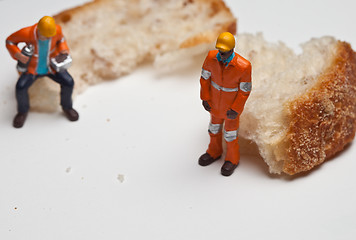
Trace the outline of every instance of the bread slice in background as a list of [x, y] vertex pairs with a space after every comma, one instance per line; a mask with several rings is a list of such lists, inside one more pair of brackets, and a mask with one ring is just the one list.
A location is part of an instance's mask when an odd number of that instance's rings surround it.
[[[55, 16], [56, 22], [61, 25], [70, 49], [73, 60], [73, 65], [69, 70], [75, 81], [75, 92], [80, 93], [88, 86], [107, 80], [115, 79], [134, 70], [139, 64], [146, 61], [168, 64], [168, 59], [189, 59], [193, 56], [206, 52], [216, 40], [218, 34], [225, 31], [236, 33], [236, 20], [222, 0], [95, 0], [84, 5], [62, 12]], [[39, 111], [55, 111], [59, 106], [59, 86], [45, 78], [38, 80], [30, 90], [31, 109]], [[171, 61], [174, 66], [178, 61]], [[187, 60], [179, 62], [188, 64]]]
[[[348, 43], [338, 41], [331, 37], [324, 37], [317, 39], [313, 39], [302, 45], [303, 52], [297, 55], [282, 43], [272, 44], [265, 41], [261, 34], [256, 35], [242, 34], [237, 37], [237, 51], [251, 61], [253, 71], [252, 75], [253, 89], [241, 116], [240, 129], [239, 133], [241, 137], [256, 144], [259, 152], [268, 165], [271, 173], [286, 173], [292, 175], [300, 172], [307, 171], [320, 164], [340, 151], [354, 138], [356, 127], [356, 55]], [[251, 148], [240, 147], [242, 151], [251, 150]]]

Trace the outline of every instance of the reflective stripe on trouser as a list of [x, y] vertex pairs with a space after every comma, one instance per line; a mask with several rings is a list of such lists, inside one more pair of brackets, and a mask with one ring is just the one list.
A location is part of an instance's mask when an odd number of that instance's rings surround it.
[[211, 115], [211, 120], [209, 124], [209, 128], [210, 142], [207, 152], [211, 156], [214, 158], [215, 158], [219, 157], [222, 153], [223, 151], [222, 144], [222, 140], [223, 132], [222, 134], [223, 119], [219, 119], [215, 118]]
[[223, 132], [220, 126], [220, 131], [214, 134], [210, 129], [210, 126], [214, 126], [217, 127], [219, 124], [221, 127], [225, 120], [224, 134], [224, 138], [226, 142], [227, 146], [226, 155], [225, 160], [230, 161], [234, 164], [237, 164], [239, 161], [239, 151], [238, 138], [237, 134], [239, 125], [239, 118], [233, 120], [229, 119], [225, 119], [214, 117], [216, 116], [211, 115], [211, 122], [209, 125], [210, 144], [206, 152], [214, 158], [218, 157], [222, 154], [223, 150], [222, 144]]

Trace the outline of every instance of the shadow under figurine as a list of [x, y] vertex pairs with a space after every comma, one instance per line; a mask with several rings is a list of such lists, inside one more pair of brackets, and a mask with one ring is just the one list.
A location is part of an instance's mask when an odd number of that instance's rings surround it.
[[209, 51], [208, 55], [205, 60], [203, 66], [200, 80], [201, 88], [200, 95], [204, 109], [210, 113], [211, 119], [209, 126], [210, 143], [206, 152], [199, 159], [200, 166], [207, 166], [220, 158], [223, 152], [222, 141], [223, 135], [227, 146], [225, 161], [221, 169], [221, 174], [225, 176], [230, 176], [238, 165], [240, 157], [238, 140], [239, 118], [244, 108], [245, 103], [250, 93], [252, 87], [251, 80], [251, 63], [238, 54], [234, 52], [235, 44], [235, 38], [230, 32], [224, 32], [217, 37], [216, 46], [216, 50]]
[[[20, 74], [16, 87], [16, 96], [18, 108], [18, 112], [13, 121], [14, 128], [21, 128], [24, 124], [30, 107], [28, 91], [29, 87], [34, 83], [37, 78], [47, 76], [56, 82], [61, 85], [60, 95], [61, 99], [60, 103], [67, 118], [71, 121], [77, 121], [80, 115], [72, 108], [72, 95], [74, 84], [73, 79], [66, 69], [71, 65], [72, 60], [69, 54], [69, 49], [62, 33], [61, 27], [57, 25], [52, 17], [46, 16], [39, 20], [39, 22], [32, 26], [24, 28], [10, 35], [6, 40], [6, 46], [12, 58], [18, 61], [17, 69]], [[21, 51], [17, 45], [24, 42], [26, 45]]]

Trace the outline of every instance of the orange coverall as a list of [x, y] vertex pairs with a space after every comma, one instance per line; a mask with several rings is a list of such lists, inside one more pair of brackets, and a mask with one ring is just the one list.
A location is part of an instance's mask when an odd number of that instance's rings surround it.
[[[238, 130], [239, 126], [239, 118], [244, 108], [245, 103], [251, 91], [251, 63], [236, 53], [231, 57], [230, 62], [224, 63], [219, 56], [219, 50], [213, 50], [208, 53], [202, 68], [202, 74], [200, 79], [201, 89], [201, 99], [208, 102], [211, 108], [210, 112], [211, 116], [211, 121], [209, 125], [210, 144], [206, 152], [213, 158], [220, 157], [223, 151], [222, 144], [222, 138], [223, 134], [227, 145], [226, 161], [230, 161], [234, 164], [238, 164], [239, 160]], [[234, 119], [227, 118], [227, 111], [231, 109], [238, 113], [237, 117]], [[222, 127], [225, 120], [224, 135], [222, 132]]]
[[[36, 72], [38, 60], [38, 47], [37, 26], [37, 22], [35, 25], [21, 29], [18, 31], [10, 35], [6, 40], [6, 46], [11, 56], [16, 60], [18, 60], [13, 56], [18, 52], [22, 51], [17, 47], [17, 43], [24, 42], [27, 44], [32, 44], [34, 47], [34, 54], [31, 59], [28, 68], [28, 73], [31, 74], [36, 75]], [[50, 45], [49, 54], [49, 58], [52, 58], [58, 55], [62, 51], [70, 51], [65, 40], [62, 33], [61, 26], [57, 25], [56, 35], [50, 38], [49, 47]], [[48, 69], [51, 71], [53, 69]]]

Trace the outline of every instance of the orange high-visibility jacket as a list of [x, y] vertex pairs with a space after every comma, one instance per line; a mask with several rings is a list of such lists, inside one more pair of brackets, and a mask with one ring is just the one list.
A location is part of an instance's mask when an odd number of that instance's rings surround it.
[[213, 50], [208, 53], [202, 68], [202, 74], [200, 79], [201, 89], [201, 99], [207, 101], [211, 107], [211, 113], [217, 117], [222, 118], [226, 118], [226, 112], [230, 109], [234, 110], [240, 115], [242, 112], [246, 101], [250, 93], [252, 85], [251, 84], [251, 63], [236, 53], [232, 60], [228, 64], [228, 65], [218, 60], [218, 50]]
[[[37, 74], [36, 72], [38, 61], [38, 44], [37, 27], [37, 23], [35, 25], [28, 27], [22, 29], [10, 35], [6, 40], [6, 46], [11, 56], [16, 60], [14, 56], [17, 52], [22, 52], [17, 46], [17, 44], [23, 42], [27, 44], [30, 44], [34, 46], [34, 54], [31, 59], [28, 68], [28, 73]], [[61, 26], [57, 25], [56, 35], [50, 38], [50, 45], [49, 54], [47, 62], [49, 63], [49, 59], [54, 57], [64, 50], [69, 51], [69, 49], [65, 40], [62, 33]], [[54, 71], [54, 70], [49, 67], [50, 71]]]

